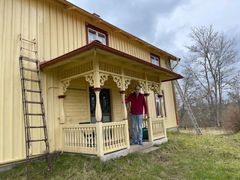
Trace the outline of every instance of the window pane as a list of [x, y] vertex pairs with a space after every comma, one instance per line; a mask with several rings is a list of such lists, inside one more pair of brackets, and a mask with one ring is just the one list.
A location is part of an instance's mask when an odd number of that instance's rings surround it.
[[151, 60], [152, 64], [159, 66], [160, 65], [159, 62], [160, 62], [158, 57], [156, 56], [151, 55]]
[[102, 44], [106, 45], [106, 36], [104, 34], [100, 33], [98, 33], [98, 39]]
[[163, 117], [163, 108], [161, 99], [163, 98], [159, 97], [156, 93], [155, 97], [156, 111], [156, 115], [159, 116]]
[[89, 28], [88, 35], [88, 39], [89, 43], [97, 39], [96, 32], [90, 29]]

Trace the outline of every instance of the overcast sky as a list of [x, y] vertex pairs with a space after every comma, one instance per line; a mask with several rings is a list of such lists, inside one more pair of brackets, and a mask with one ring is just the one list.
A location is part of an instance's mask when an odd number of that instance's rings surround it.
[[189, 40], [188, 36], [192, 27], [207, 26], [212, 24], [216, 31], [223, 32], [230, 36], [237, 38], [240, 43], [240, 0], [161, 0], [68, 0], [72, 3], [90, 12], [99, 14], [101, 18], [126, 31], [150, 43], [179, 57], [184, 57], [186, 50], [184, 46], [188, 44]]

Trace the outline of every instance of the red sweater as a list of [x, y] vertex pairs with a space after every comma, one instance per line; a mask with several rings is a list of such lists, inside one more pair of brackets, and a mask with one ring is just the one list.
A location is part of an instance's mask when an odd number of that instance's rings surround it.
[[135, 93], [131, 93], [126, 100], [126, 104], [127, 103], [131, 102], [131, 106], [130, 113], [133, 114], [138, 115], [143, 114], [143, 108], [144, 106], [145, 114], [148, 114], [148, 110], [145, 98], [143, 94], [139, 93], [139, 94], [137, 97]]

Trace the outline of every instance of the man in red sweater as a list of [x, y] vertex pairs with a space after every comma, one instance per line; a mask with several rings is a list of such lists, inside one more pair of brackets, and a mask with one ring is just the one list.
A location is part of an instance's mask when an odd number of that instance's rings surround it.
[[133, 133], [132, 144], [137, 144], [142, 145], [142, 140], [143, 136], [142, 129], [143, 113], [143, 109], [144, 107], [144, 112], [147, 118], [148, 110], [146, 102], [144, 95], [140, 93], [141, 86], [137, 85], [134, 92], [130, 94], [126, 100], [126, 103], [131, 103], [130, 114], [131, 114], [132, 124]]

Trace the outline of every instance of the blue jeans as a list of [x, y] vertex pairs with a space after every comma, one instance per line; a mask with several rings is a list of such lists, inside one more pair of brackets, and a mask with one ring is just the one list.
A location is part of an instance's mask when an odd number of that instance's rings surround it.
[[132, 126], [133, 132], [132, 143], [134, 144], [138, 144], [136, 143], [142, 144], [143, 133], [142, 132], [142, 127], [143, 115], [141, 114], [137, 115], [133, 114], [131, 115], [132, 121]]

